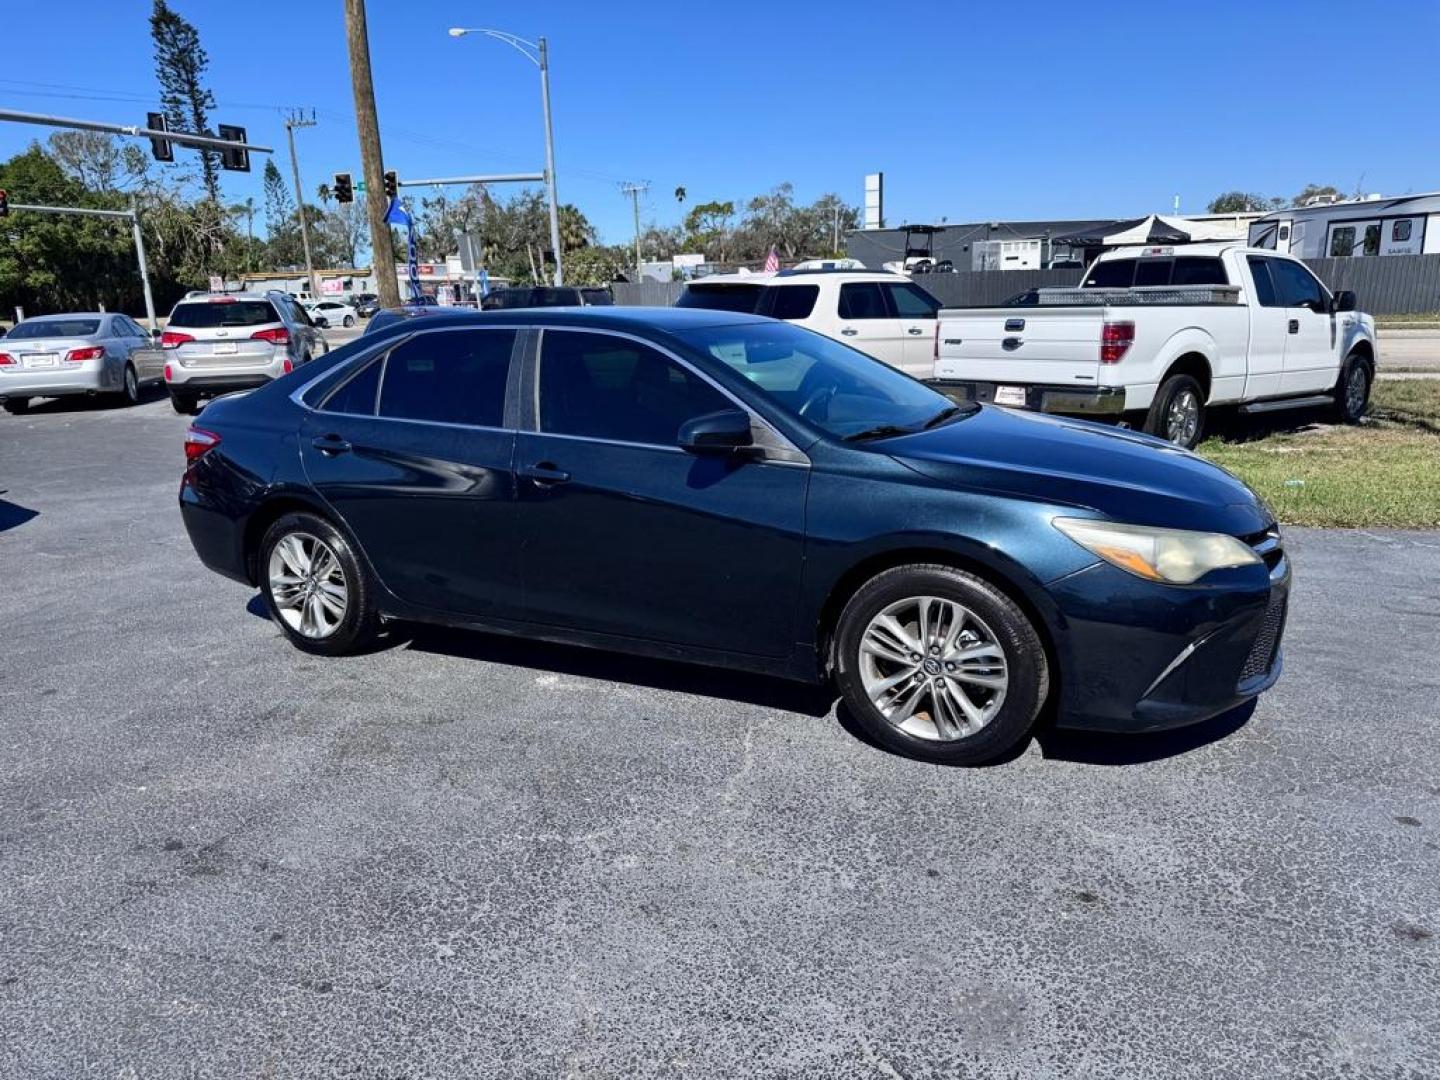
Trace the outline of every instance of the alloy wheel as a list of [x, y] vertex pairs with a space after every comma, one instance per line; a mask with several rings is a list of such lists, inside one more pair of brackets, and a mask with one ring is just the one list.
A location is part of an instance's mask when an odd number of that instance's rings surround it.
[[127, 366], [124, 372], [124, 393], [126, 398], [132, 403], [137, 401], [139, 396], [138, 380], [133, 367]]
[[1346, 414], [1353, 418], [1359, 418], [1364, 409], [1366, 398], [1366, 388], [1367, 380], [1365, 371], [1360, 364], [1353, 364], [1347, 378], [1345, 391], [1346, 397]]
[[858, 670], [867, 697], [890, 725], [917, 738], [938, 741], [953, 741], [974, 735], [993, 720], [1004, 702], [1010, 679], [1005, 655], [993, 631], [974, 612], [954, 601], [933, 596], [910, 597], [888, 605], [872, 618], [860, 640]]
[[1166, 431], [1168, 441], [1183, 446], [1188, 446], [1193, 442], [1198, 430], [1201, 406], [1198, 397], [1193, 390], [1185, 388], [1174, 395], [1167, 410]]
[[291, 629], [308, 638], [321, 639], [332, 635], [344, 620], [348, 605], [348, 590], [344, 570], [338, 557], [328, 544], [312, 534], [298, 531], [285, 534], [275, 545], [268, 560], [268, 582], [276, 610]]

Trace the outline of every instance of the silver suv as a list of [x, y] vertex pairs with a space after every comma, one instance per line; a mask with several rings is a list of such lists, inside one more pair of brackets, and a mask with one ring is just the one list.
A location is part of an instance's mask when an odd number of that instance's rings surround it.
[[260, 386], [329, 351], [327, 341], [301, 306], [282, 291], [262, 293], [191, 294], [175, 305], [161, 339], [165, 355], [165, 379], [174, 409], [181, 413], [194, 413], [200, 398]]

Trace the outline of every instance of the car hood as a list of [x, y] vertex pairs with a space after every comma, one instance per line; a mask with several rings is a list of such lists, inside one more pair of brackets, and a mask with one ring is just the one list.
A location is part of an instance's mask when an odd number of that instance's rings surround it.
[[917, 472], [950, 485], [1087, 508], [1115, 520], [1146, 525], [1247, 535], [1269, 527], [1274, 518], [1261, 499], [1231, 474], [1196, 455], [1151, 437], [1102, 424], [984, 406], [976, 413], [932, 430], [889, 439], [873, 445]]

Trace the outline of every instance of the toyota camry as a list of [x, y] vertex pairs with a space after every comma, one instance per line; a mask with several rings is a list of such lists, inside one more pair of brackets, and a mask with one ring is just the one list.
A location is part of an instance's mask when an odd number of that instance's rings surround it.
[[1262, 501], [1227, 472], [1163, 441], [1113, 428], [975, 404], [960, 404], [843, 344], [780, 321], [710, 310], [599, 307], [446, 314], [395, 323], [261, 388], [212, 401], [188, 432], [180, 506], [191, 541], [206, 566], [259, 589], [275, 625], [298, 649], [331, 656], [359, 650], [391, 620], [431, 622], [827, 682], [877, 743], [913, 757], [962, 765], [992, 760], [1022, 741], [1048, 705], [1058, 725], [1138, 732], [1203, 721], [1260, 694], [1278, 679], [1290, 570], [1276, 522]]

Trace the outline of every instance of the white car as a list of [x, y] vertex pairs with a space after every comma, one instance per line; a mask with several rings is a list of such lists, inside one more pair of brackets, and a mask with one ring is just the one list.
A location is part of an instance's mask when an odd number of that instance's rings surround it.
[[906, 277], [898, 274], [868, 271], [796, 269], [764, 274], [712, 275], [689, 283], [677, 301], [677, 306], [745, 312], [784, 320], [838, 340], [915, 377], [930, 378], [934, 369], [934, 337], [939, 301]]
[[305, 303], [306, 309], [313, 318], [319, 317], [325, 319], [327, 326], [331, 328], [349, 328], [354, 326], [359, 319], [358, 311], [351, 305], [337, 300], [313, 300]]
[[1353, 291], [1331, 292], [1299, 259], [1236, 242], [1115, 249], [1094, 261], [1078, 288], [1032, 290], [1004, 307], [942, 310], [936, 330], [936, 380], [972, 399], [1065, 414], [1127, 416], [1150, 433], [1189, 449], [1201, 441], [1207, 407], [1230, 404], [1244, 414], [1332, 404], [1338, 419], [1355, 423], [1366, 410], [1377, 362], [1374, 320], [1357, 310]]

